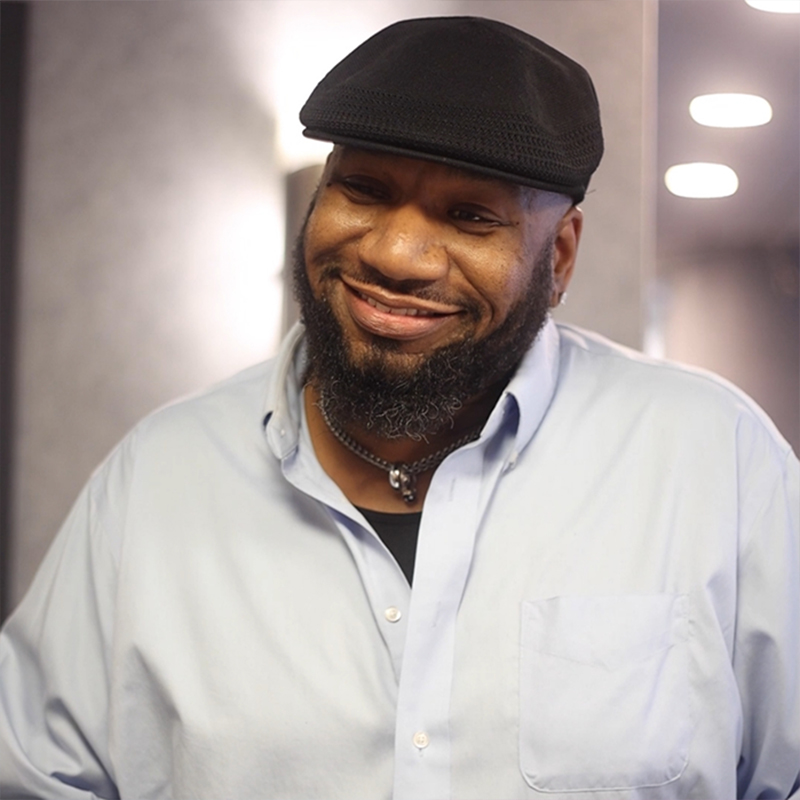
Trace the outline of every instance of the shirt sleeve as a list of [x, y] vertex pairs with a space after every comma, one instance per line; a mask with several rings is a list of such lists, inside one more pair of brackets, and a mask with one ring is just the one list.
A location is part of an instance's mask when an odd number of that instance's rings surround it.
[[107, 533], [108, 509], [117, 506], [123, 458], [112, 456], [81, 494], [45, 558], [26, 597], [9, 619], [0, 636], [0, 797], [84, 800], [88, 798], [118, 798], [108, 747], [110, 664], [117, 564]]
[[733, 664], [741, 699], [743, 719], [742, 741], [738, 769], [738, 797], [743, 798], [800, 798], [800, 519], [800, 473], [797, 459], [790, 449], [784, 458], [776, 457], [773, 439], [765, 443], [748, 445], [742, 454], [743, 465], [740, 469], [740, 557], [738, 578], [738, 605]]

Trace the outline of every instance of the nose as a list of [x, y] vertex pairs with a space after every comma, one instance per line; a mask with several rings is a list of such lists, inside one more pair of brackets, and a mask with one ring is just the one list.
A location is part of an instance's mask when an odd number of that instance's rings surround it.
[[388, 278], [398, 281], [414, 280], [423, 281], [435, 281], [445, 276], [448, 270], [448, 254], [437, 222], [426, 215], [425, 211], [412, 203], [383, 209], [375, 218], [370, 228], [360, 239], [358, 253], [362, 262], [374, 268]]

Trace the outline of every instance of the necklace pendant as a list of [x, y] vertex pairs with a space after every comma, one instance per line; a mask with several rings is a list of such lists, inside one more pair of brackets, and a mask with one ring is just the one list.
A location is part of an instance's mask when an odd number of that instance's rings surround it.
[[416, 479], [414, 474], [410, 472], [405, 464], [399, 463], [392, 466], [388, 474], [389, 484], [395, 490], [400, 492], [405, 503], [413, 503], [416, 498]]

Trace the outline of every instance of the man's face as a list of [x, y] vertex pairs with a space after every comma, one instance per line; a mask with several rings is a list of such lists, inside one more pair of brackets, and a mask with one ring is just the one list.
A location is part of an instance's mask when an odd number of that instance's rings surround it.
[[[337, 147], [331, 156], [304, 231], [296, 277], [303, 314], [308, 329], [311, 373], [328, 397], [344, 384], [348, 398], [359, 392], [354, 383], [364, 384], [364, 403], [393, 402], [403, 395], [405, 407], [417, 399], [430, 405], [450, 378], [460, 386], [445, 387], [445, 408], [430, 413], [429, 426], [419, 420], [410, 427], [420, 436], [442, 426], [468, 398], [509, 376], [537, 334], [556, 295], [565, 289], [580, 228], [579, 213], [566, 198], [426, 161]], [[363, 410], [335, 408], [342, 422], [363, 421]], [[412, 435], [407, 432], [382, 430], [385, 436]], [[564, 237], [575, 241], [565, 257]], [[345, 375], [334, 363], [339, 362], [350, 371]], [[418, 383], [427, 370], [430, 379]]]

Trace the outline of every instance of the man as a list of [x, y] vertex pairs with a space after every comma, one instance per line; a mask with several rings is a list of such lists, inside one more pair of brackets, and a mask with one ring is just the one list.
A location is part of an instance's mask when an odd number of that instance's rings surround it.
[[800, 575], [797, 459], [763, 413], [738, 391], [713, 376], [654, 361], [548, 317], [570, 284], [581, 232], [580, 202], [603, 149], [592, 83], [581, 67], [543, 43], [500, 23], [468, 17], [399, 22], [369, 39], [324, 78], [300, 114], [309, 135], [335, 143], [298, 246], [295, 278], [305, 326], [291, 331], [278, 358], [189, 401], [161, 410], [141, 423], [100, 468], [77, 503], [0, 645], [0, 789], [3, 797], [254, 798], [786, 798], [800, 787]]

